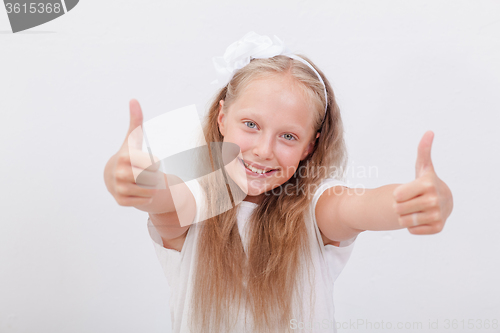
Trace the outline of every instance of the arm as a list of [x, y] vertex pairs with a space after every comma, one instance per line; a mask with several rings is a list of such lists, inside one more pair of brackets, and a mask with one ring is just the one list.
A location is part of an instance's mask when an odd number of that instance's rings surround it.
[[161, 210], [164, 205], [162, 204], [165, 197], [172, 201], [172, 195], [169, 189], [159, 191], [157, 198], [153, 197], [153, 201], [146, 207], [135, 207], [142, 210], [148, 211], [151, 221], [162, 238], [163, 247], [176, 250], [180, 252], [187, 234], [188, 229], [194, 220], [196, 213], [196, 203], [193, 195], [185, 183], [181, 183], [176, 189], [176, 206], [172, 204], [173, 210], [165, 212], [155, 213], [151, 211], [156, 209]]
[[392, 184], [373, 189], [351, 189], [340, 186], [333, 187], [322, 194], [316, 206], [316, 219], [321, 232], [330, 240], [340, 241], [349, 239], [366, 230], [393, 230], [407, 227], [411, 234], [433, 234], [441, 231], [453, 208], [453, 201], [452, 194], [449, 188], [435, 173], [430, 157], [430, 150], [433, 136], [425, 134], [420, 144], [416, 167], [416, 179], [406, 184]]
[[172, 194], [168, 185], [168, 179], [178, 178], [173, 175], [164, 175], [166, 185], [166, 189], [159, 190], [153, 197], [151, 202], [145, 205], [135, 206], [135, 208], [148, 212], [151, 221], [160, 235], [165, 248], [181, 251], [189, 228], [195, 218], [196, 212], [196, 203], [193, 195], [185, 183], [179, 182], [175, 192], [176, 200], [174, 205]]
[[149, 214], [151, 221], [161, 237], [163, 247], [169, 249], [173, 249], [181, 252], [188, 230], [190, 226], [180, 226], [179, 221], [175, 212], [170, 213], [158, 214]]
[[[120, 206], [131, 206], [149, 213], [152, 222], [162, 238], [164, 246], [168, 248], [182, 248], [183, 237], [195, 217], [196, 209], [194, 198], [189, 189], [180, 179], [172, 175], [166, 175], [159, 171], [159, 163], [152, 164], [151, 155], [142, 151], [143, 134], [141, 128], [143, 116], [139, 103], [135, 100], [130, 100], [130, 125], [125, 139], [119, 151], [110, 158], [106, 164], [104, 171], [105, 186]], [[171, 193], [168, 183], [174, 180], [181, 185], [174, 187], [175, 193]], [[154, 161], [158, 162], [157, 158], [153, 156]], [[173, 194], [176, 199], [174, 205]]]
[[392, 184], [373, 189], [356, 189], [340, 186], [336, 186], [328, 189], [322, 194], [317, 203], [316, 208], [316, 219], [320, 230], [329, 240], [342, 241], [352, 238], [363, 231], [370, 230], [391, 230], [403, 228], [398, 221], [398, 217], [393, 208], [393, 191], [400, 185], [396, 184]]
[[[119, 156], [114, 154], [106, 164], [104, 173], [105, 183], [108, 190], [115, 198], [118, 204], [122, 206], [131, 206], [143, 211], [148, 212], [151, 221], [160, 235], [162, 239], [164, 247], [181, 251], [185, 237], [190, 225], [194, 219], [196, 211], [196, 206], [193, 194], [185, 184], [176, 187], [176, 206], [174, 203], [171, 192], [168, 186], [168, 179], [172, 179], [177, 176], [163, 174], [165, 185], [163, 189], [154, 191], [137, 186], [133, 179], [130, 163], [125, 157], [125, 162], [118, 162]], [[145, 195], [151, 193], [151, 198], [141, 197], [138, 195]], [[178, 211], [183, 222], [181, 227]]]

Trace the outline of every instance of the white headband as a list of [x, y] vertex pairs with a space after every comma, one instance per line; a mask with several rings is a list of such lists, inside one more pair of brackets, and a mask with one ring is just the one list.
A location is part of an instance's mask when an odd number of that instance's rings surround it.
[[270, 58], [279, 55], [285, 55], [291, 58], [302, 62], [311, 68], [323, 85], [325, 100], [325, 112], [323, 122], [326, 117], [328, 102], [326, 87], [321, 77], [311, 64], [304, 59], [292, 53], [277, 36], [274, 35], [272, 40], [269, 36], [261, 36], [252, 31], [242, 38], [228, 46], [223, 57], [213, 57], [213, 63], [217, 72], [218, 79], [214, 80], [211, 84], [216, 84], [220, 87], [225, 86], [232, 78], [235, 72], [250, 63], [251, 59]]

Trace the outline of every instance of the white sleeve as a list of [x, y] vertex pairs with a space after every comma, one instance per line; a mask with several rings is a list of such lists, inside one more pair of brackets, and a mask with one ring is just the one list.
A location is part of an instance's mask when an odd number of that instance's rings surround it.
[[348, 187], [346, 183], [340, 180], [333, 178], [327, 178], [322, 181], [314, 194], [312, 201], [312, 216], [315, 228], [318, 235], [318, 239], [320, 248], [332, 276], [333, 280], [335, 280], [343, 269], [347, 262], [352, 252], [357, 236], [345, 241], [340, 242], [339, 246], [336, 246], [329, 244], [325, 246], [321, 238], [315, 215], [315, 209], [317, 202], [322, 194], [328, 189], [338, 185]]
[[170, 286], [174, 285], [177, 278], [176, 272], [178, 272], [180, 264], [181, 258], [181, 252], [173, 249], [168, 249], [164, 247], [161, 237], [154, 225], [148, 216], [147, 225], [148, 231], [153, 243], [156, 254], [161, 266], [164, 273]]
[[[178, 276], [179, 268], [181, 262], [182, 254], [188, 246], [192, 245], [188, 243], [192, 240], [192, 237], [186, 237], [183, 247], [181, 252], [173, 249], [168, 249], [163, 246], [163, 242], [159, 233], [148, 216], [147, 225], [148, 231], [152, 241], [158, 259], [161, 265], [165, 275], [170, 285], [175, 285], [175, 280]], [[202, 191], [201, 187], [197, 181], [191, 181], [186, 183], [186, 184], [195, 197], [196, 207], [196, 214], [194, 219], [194, 223], [199, 222], [198, 220], [201, 213], [202, 205]], [[192, 228], [192, 224], [188, 231], [188, 236]]]

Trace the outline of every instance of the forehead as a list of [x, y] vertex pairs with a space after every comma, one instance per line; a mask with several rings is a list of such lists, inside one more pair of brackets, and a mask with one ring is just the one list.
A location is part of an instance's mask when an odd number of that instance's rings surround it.
[[314, 107], [310, 97], [303, 85], [290, 77], [285, 75], [272, 75], [262, 78], [257, 78], [250, 81], [239, 93], [235, 102], [242, 106], [255, 106], [261, 104], [265, 104], [279, 108], [301, 108], [305, 113], [312, 114], [314, 111]]
[[301, 100], [305, 103], [310, 104], [310, 97], [306, 90], [305, 86], [288, 74], [270, 74], [263, 77], [252, 78], [243, 88], [239, 94], [239, 97], [243, 97], [247, 95], [259, 95], [274, 94], [285, 95], [289, 98], [292, 97], [288, 94], [293, 94], [294, 99]]
[[315, 104], [311, 102], [311, 98], [303, 85], [287, 75], [272, 75], [268, 77], [254, 79], [247, 84], [241, 91], [230, 109], [234, 110], [236, 116], [245, 113], [250, 113], [263, 116], [267, 120], [290, 125], [297, 124], [304, 129], [313, 131], [315, 115]]

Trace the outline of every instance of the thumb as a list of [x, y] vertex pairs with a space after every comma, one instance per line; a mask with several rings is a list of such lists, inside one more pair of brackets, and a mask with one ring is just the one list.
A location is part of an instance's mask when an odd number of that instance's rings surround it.
[[431, 158], [431, 148], [434, 136], [434, 133], [431, 131], [427, 131], [422, 138], [419, 144], [418, 148], [418, 152], [416, 164], [416, 178], [421, 177], [425, 173], [434, 170]]
[[138, 101], [134, 99], [129, 101], [130, 117], [130, 122], [129, 127], [125, 141], [130, 149], [135, 149], [142, 150], [143, 134], [142, 124], [143, 122], [143, 116], [142, 111], [140, 105]]

